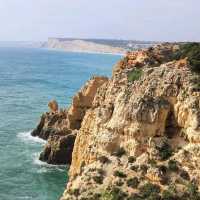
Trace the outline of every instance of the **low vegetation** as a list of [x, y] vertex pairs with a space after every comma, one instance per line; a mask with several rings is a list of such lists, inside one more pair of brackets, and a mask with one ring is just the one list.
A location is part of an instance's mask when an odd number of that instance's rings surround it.
[[186, 43], [188, 44], [184, 44], [180, 45], [180, 49], [174, 54], [174, 59], [178, 59], [176, 60], [182, 59], [187, 57], [189, 62], [191, 66], [191, 70], [195, 72], [200, 73], [200, 43]]
[[115, 171], [114, 171], [113, 175], [121, 178], [126, 178], [128, 176], [126, 174], [121, 171], [117, 170]]
[[127, 185], [128, 187], [137, 188], [139, 184], [139, 181], [137, 177], [133, 177], [135, 178], [129, 178], [127, 181]]
[[149, 167], [147, 165], [143, 164], [140, 166], [140, 169], [143, 175], [145, 175], [146, 174]]
[[99, 175], [95, 176], [94, 175], [93, 180], [98, 184], [102, 184], [103, 182], [103, 176]]
[[155, 200], [158, 198], [155, 198], [158, 193], [159, 195], [160, 191], [160, 187], [158, 185], [150, 183], [146, 183], [146, 184], [142, 186], [139, 188], [141, 196], [144, 200], [144, 198], [149, 199], [151, 196], [152, 198], [152, 200], [153, 200], [153, 196], [155, 199]]
[[137, 159], [133, 156], [129, 156], [128, 159], [129, 164], [130, 163], [134, 163], [136, 160]]
[[152, 167], [156, 167], [157, 163], [154, 159], [149, 159], [148, 161], [148, 165], [149, 163]]
[[178, 165], [177, 161], [173, 160], [169, 160], [168, 164], [168, 168], [170, 171], [177, 172], [179, 168], [178, 169]]
[[138, 165], [134, 165], [130, 167], [130, 169], [136, 172], [138, 171], [139, 166]]
[[169, 190], [164, 190], [162, 193], [162, 200], [177, 200], [178, 198], [179, 197], [175, 197], [177, 196]]
[[128, 195], [127, 193], [123, 192], [120, 188], [116, 187], [111, 187], [113, 188], [110, 188], [104, 191], [101, 195], [100, 200], [120, 200], [125, 199]]
[[198, 186], [194, 183], [190, 182], [187, 186], [187, 193], [190, 199], [195, 200], [200, 200], [200, 194], [198, 190]]
[[109, 158], [105, 156], [100, 156], [99, 159], [100, 162], [104, 164], [109, 162]]
[[126, 152], [124, 148], [121, 147], [119, 148], [114, 152], [112, 154], [113, 156], [122, 157], [125, 153], [126, 155]]
[[143, 73], [142, 69], [137, 68], [139, 69], [136, 68], [134, 69], [130, 72], [129, 71], [128, 77], [128, 81], [131, 82], [138, 80], [139, 80]]
[[189, 181], [190, 179], [190, 177], [187, 171], [183, 170], [181, 170], [180, 173], [180, 177], [184, 179]]
[[172, 156], [173, 151], [170, 145], [166, 142], [165, 142], [159, 147], [157, 147], [157, 148], [159, 152], [159, 156], [161, 160], [166, 160], [170, 157]]

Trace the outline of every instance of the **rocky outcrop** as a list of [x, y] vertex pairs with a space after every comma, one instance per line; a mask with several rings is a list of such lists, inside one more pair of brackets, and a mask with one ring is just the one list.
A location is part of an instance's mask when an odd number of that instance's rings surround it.
[[48, 105], [51, 111], [42, 115], [39, 123], [37, 127], [31, 132], [32, 136], [37, 136], [47, 141], [44, 150], [40, 155], [40, 160], [45, 161], [51, 164], [71, 164], [71, 159], [74, 143], [76, 137], [77, 131], [80, 127], [84, 116], [87, 110], [92, 106], [92, 102], [97, 91], [99, 87], [109, 80], [105, 77], [94, 77], [85, 84], [85, 85], [74, 97], [72, 101], [72, 105], [67, 109], [62, 109], [58, 110], [58, 105], [55, 100], [51, 101]]
[[49, 102], [48, 105], [49, 108], [51, 112], [55, 113], [58, 112], [58, 103], [54, 100], [53, 100]]
[[71, 164], [72, 154], [74, 143], [76, 137], [76, 133], [71, 133], [73, 134], [63, 135], [65, 136], [56, 135], [50, 136], [46, 145], [43, 151], [40, 155], [39, 159], [50, 164]]
[[[157, 199], [164, 198], [165, 194], [171, 195], [169, 199], [194, 199], [199, 195], [197, 186], [199, 183], [199, 171], [200, 169], [198, 164], [200, 148], [200, 94], [198, 90], [194, 90], [194, 79], [200, 80], [199, 75], [192, 73], [190, 63], [185, 59], [177, 61], [173, 59], [175, 52], [179, 50], [179, 45], [169, 44], [164, 44], [156, 47], [134, 52], [129, 52], [126, 57], [119, 62], [113, 70], [113, 77], [100, 86], [96, 93], [92, 102], [92, 106], [88, 108], [83, 118], [75, 140], [69, 174], [70, 178], [65, 191], [61, 200], [86, 199], [137, 199]], [[171, 184], [176, 192], [172, 192], [170, 188]], [[191, 193], [190, 187], [194, 188], [194, 193]]]

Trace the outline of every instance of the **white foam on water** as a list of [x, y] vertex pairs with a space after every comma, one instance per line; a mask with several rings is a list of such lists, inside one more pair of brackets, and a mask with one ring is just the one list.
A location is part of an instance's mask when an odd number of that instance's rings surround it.
[[49, 170], [48, 169], [43, 167], [43, 168], [38, 169], [37, 172], [37, 173], [42, 174], [43, 173], [47, 173]]
[[57, 170], [61, 172], [66, 171], [66, 165], [55, 165], [49, 164], [40, 160], [39, 159], [39, 154], [41, 153], [34, 153], [33, 156], [33, 162], [34, 164], [39, 166], [40, 167], [42, 168], [38, 169], [38, 173], [42, 173], [49, 172], [51, 170]]
[[19, 138], [24, 142], [39, 143], [45, 144], [46, 142], [46, 141], [38, 137], [34, 137], [31, 135], [31, 131], [27, 131], [29, 132], [21, 132], [17, 134], [18, 139]]

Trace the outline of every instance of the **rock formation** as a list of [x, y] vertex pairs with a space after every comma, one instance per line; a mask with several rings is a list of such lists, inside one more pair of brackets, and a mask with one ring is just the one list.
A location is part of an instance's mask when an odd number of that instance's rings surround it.
[[[67, 125], [67, 130], [71, 130], [70, 134], [76, 129], [76, 137], [73, 146], [72, 160], [69, 173], [69, 180], [61, 200], [90, 200], [94, 199], [105, 200], [157, 200], [200, 199], [200, 195], [198, 191], [200, 184], [200, 95], [199, 83], [200, 81], [200, 75], [192, 70], [191, 62], [186, 58], [175, 60], [175, 56], [177, 52], [179, 53], [182, 44], [163, 44], [148, 49], [130, 52], [114, 67], [112, 76], [109, 80], [103, 79], [94, 92], [86, 92], [89, 88], [93, 88], [91, 81], [83, 90], [74, 97], [72, 105], [66, 113], [64, 121]], [[38, 125], [37, 130], [41, 133], [44, 129], [43, 122]], [[50, 149], [54, 142], [49, 141]], [[59, 148], [62, 149], [62, 144], [58, 144]], [[88, 101], [89, 94], [91, 94], [90, 100]], [[46, 121], [45, 117], [40, 121]], [[67, 148], [64, 142], [63, 148]], [[57, 124], [58, 130], [61, 126]]]
[[85, 86], [73, 97], [72, 104], [69, 109], [62, 109], [58, 110], [58, 103], [54, 100], [50, 101], [48, 105], [51, 111], [42, 115], [39, 123], [37, 127], [31, 132], [32, 136], [37, 136], [48, 141], [43, 151], [40, 155], [40, 160], [45, 161], [51, 164], [71, 164], [71, 159], [74, 143], [76, 137], [77, 131], [80, 128], [82, 120], [87, 110], [92, 106], [92, 102], [96, 93], [98, 88], [103, 84], [109, 80], [105, 77], [94, 77], [85, 84]]
[[48, 104], [48, 108], [49, 106], [50, 111], [54, 113], [58, 111], [58, 103], [54, 100], [50, 101]]
[[[142, 51], [131, 52], [114, 68], [112, 78], [105, 84], [100, 87], [93, 101], [93, 105], [87, 112], [83, 119], [83, 121], [75, 142], [70, 170], [70, 180], [62, 199], [90, 199], [95, 198], [104, 199], [103, 195], [118, 195], [118, 199], [127, 199], [135, 195], [140, 195], [144, 200], [148, 197], [142, 197], [142, 188], [149, 186], [162, 192], [168, 189], [169, 185], [174, 184], [179, 195], [186, 191], [186, 186], [180, 184], [176, 184], [176, 181], [185, 182], [189, 179], [198, 184], [199, 179], [199, 173], [192, 168], [198, 168], [196, 163], [192, 166], [182, 165], [183, 162], [181, 158], [187, 159], [182, 154], [188, 149], [196, 147], [197, 152], [200, 134], [200, 123], [199, 119], [200, 111], [199, 93], [193, 91], [194, 84], [192, 80], [194, 76], [187, 61], [172, 61], [173, 55], [178, 47], [173, 45], [168, 44], [159, 46]], [[199, 158], [193, 154], [193, 156], [188, 156], [190, 165]], [[175, 175], [173, 171], [180, 169], [180, 172]], [[109, 162], [102, 163], [102, 157]], [[132, 164], [130, 161], [132, 156], [135, 160]], [[158, 199], [158, 191], [153, 199]]]

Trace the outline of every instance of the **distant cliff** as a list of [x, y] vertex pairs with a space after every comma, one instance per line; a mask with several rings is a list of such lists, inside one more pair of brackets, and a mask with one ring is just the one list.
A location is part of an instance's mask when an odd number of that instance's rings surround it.
[[148, 46], [153, 43], [147, 42], [143, 42], [119, 40], [99, 39], [80, 39], [60, 38], [48, 38], [47, 48], [51, 49], [55, 49], [67, 51], [72, 52], [81, 52], [100, 53], [105, 53], [120, 54], [124, 54], [128, 51], [134, 49], [143, 48]]

